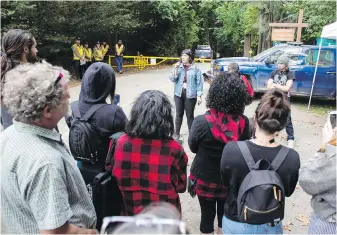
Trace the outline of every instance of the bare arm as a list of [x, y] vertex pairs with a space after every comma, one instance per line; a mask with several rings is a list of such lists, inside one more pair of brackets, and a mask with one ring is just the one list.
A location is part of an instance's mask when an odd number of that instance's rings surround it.
[[95, 229], [87, 229], [81, 228], [67, 222], [65, 224], [58, 228], [50, 230], [40, 230], [40, 233], [43, 234], [98, 234], [98, 231]]
[[274, 84], [274, 88], [278, 89], [285, 92], [288, 92], [291, 88], [293, 84], [293, 80], [288, 80], [286, 84], [287, 85]]
[[274, 85], [273, 80], [274, 79], [270, 78], [267, 83], [267, 89], [269, 90], [275, 88]]

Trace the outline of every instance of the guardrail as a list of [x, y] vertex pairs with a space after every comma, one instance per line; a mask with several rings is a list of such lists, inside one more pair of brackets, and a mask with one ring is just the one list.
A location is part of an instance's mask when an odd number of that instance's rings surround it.
[[[137, 67], [142, 70], [143, 69], [147, 66], [154, 66], [159, 65], [169, 60], [175, 60], [179, 61], [180, 59], [180, 57], [166, 57], [146, 56], [140, 55], [138, 56], [123, 56], [123, 59], [131, 59], [133, 60], [133, 64], [123, 64], [124, 69], [125, 68], [130, 67]], [[203, 63], [207, 62], [211, 62], [211, 59], [199, 58], [195, 58], [194, 61]], [[109, 65], [113, 67], [117, 67], [112, 65], [112, 59], [116, 57], [114, 56], [109, 56], [108, 61]]]

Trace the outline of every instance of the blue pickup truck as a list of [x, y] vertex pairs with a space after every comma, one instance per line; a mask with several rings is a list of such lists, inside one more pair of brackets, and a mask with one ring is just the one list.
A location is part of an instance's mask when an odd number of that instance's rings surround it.
[[[205, 77], [214, 76], [222, 71], [226, 71], [229, 63], [234, 62], [239, 64], [241, 73], [247, 76], [252, 85], [255, 92], [265, 92], [267, 89], [266, 84], [272, 71], [277, 69], [277, 60], [280, 55], [287, 53], [290, 58], [289, 69], [294, 71], [296, 79], [292, 87], [291, 92], [292, 96], [310, 96], [316, 62], [318, 57], [319, 46], [301, 45], [302, 46], [287, 45], [281, 45], [279, 46], [274, 46], [251, 58], [245, 57], [221, 58], [214, 61], [211, 69], [208, 73], [204, 74]], [[336, 99], [336, 46], [330, 46], [321, 48], [315, 84], [312, 97], [328, 99]]]

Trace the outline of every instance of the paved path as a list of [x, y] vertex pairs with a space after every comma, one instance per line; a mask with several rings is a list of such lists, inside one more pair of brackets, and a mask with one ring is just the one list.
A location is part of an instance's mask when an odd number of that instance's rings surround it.
[[[135, 98], [142, 92], [149, 89], [162, 91], [169, 96], [173, 104], [173, 84], [167, 79], [171, 69], [146, 70], [137, 74], [129, 74], [117, 75], [117, 84], [116, 93], [121, 94], [121, 106], [128, 117]], [[300, 153], [302, 164], [319, 148], [321, 140], [321, 128], [325, 121], [325, 117], [318, 117], [300, 110], [293, 106], [292, 109], [292, 115], [294, 122], [295, 135], [297, 139], [296, 148]], [[307, 228], [305, 218], [303, 222], [297, 219], [300, 215], [308, 218], [311, 212], [310, 201], [310, 197], [304, 193], [302, 189], [298, 187], [292, 197], [287, 199], [286, 206], [286, 215], [284, 221], [284, 225], [289, 225], [288, 227], [291, 231], [285, 230], [284, 233], [307, 233]], [[191, 233], [199, 233], [200, 214], [200, 210], [197, 198], [192, 199], [187, 192], [181, 195], [183, 218], [187, 223]], [[185, 140], [184, 143], [185, 150], [189, 157], [189, 166], [194, 156], [190, 151], [187, 145], [187, 125], [184, 117], [182, 133]], [[68, 129], [63, 119], [59, 126], [61, 132], [66, 143], [68, 142]], [[71, 101], [78, 99], [80, 86], [75, 86], [70, 89], [71, 97]], [[248, 117], [252, 117], [258, 101], [254, 101], [251, 105], [247, 107], [245, 113]], [[198, 115], [203, 114], [206, 110], [204, 101], [201, 105], [196, 107], [195, 113]], [[210, 64], [200, 64], [201, 69], [207, 69]], [[208, 84], [204, 84], [205, 95], [207, 94]]]

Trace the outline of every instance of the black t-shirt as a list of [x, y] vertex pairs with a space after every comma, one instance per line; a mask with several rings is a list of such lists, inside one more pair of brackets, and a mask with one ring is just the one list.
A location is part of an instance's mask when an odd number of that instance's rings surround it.
[[[223, 184], [229, 188], [224, 208], [224, 215], [228, 218], [234, 221], [238, 221], [237, 205], [236, 201], [241, 183], [249, 172], [249, 169], [236, 142], [229, 142], [224, 148], [221, 160], [221, 176]], [[290, 197], [294, 191], [298, 181], [300, 162], [299, 154], [294, 149], [289, 149], [288, 155], [280, 167], [277, 171], [284, 185], [286, 197]], [[259, 159], [265, 159], [271, 163], [281, 149], [281, 145], [277, 147], [267, 147], [256, 145], [250, 141], [246, 141], [249, 149], [256, 163]]]
[[295, 81], [295, 76], [293, 71], [287, 70], [283, 71], [277, 70], [271, 73], [271, 79], [273, 79], [273, 83], [275, 84], [279, 84], [280, 85], [285, 86], [288, 80], [292, 80]]

